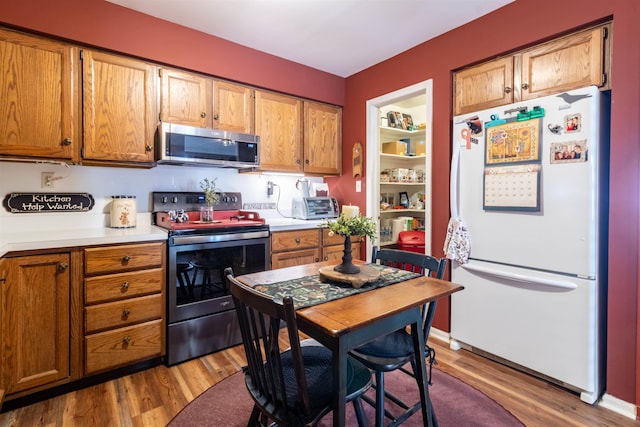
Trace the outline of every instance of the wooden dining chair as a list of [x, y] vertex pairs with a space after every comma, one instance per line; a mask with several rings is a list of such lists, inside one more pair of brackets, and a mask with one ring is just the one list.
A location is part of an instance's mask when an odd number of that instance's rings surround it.
[[[267, 295], [258, 292], [236, 280], [231, 269], [227, 267], [224, 271], [233, 298], [239, 322], [247, 363], [243, 369], [247, 388], [255, 403], [247, 426], [267, 426], [273, 423], [283, 426], [313, 426], [332, 409], [332, 351], [321, 345], [301, 345], [292, 297], [287, 296], [280, 302]], [[359, 427], [366, 425], [361, 397], [372, 385], [371, 373], [363, 364], [350, 357], [348, 357], [347, 400], [353, 402]], [[289, 348], [282, 351], [279, 340], [281, 330], [285, 330], [289, 341]]]
[[[421, 409], [421, 401], [411, 405], [404, 402], [398, 397], [384, 389], [384, 373], [398, 370], [415, 377], [416, 363], [414, 353], [414, 346], [411, 334], [404, 328], [365, 344], [349, 353], [373, 371], [375, 379], [376, 399], [374, 403], [367, 395], [362, 398], [376, 407], [376, 426], [382, 426], [386, 416], [391, 420], [391, 426], [399, 425], [416, 412]], [[442, 279], [445, 271], [447, 262], [446, 258], [439, 259], [428, 255], [396, 249], [380, 249], [373, 247], [373, 262], [414, 272]], [[434, 301], [422, 307], [423, 319], [422, 332], [426, 344], [438, 301]], [[401, 415], [394, 417], [389, 411], [385, 411], [385, 396], [404, 410]], [[435, 350], [426, 345], [426, 354], [429, 364], [428, 383], [431, 384], [431, 367], [435, 360]], [[421, 382], [417, 381], [421, 395], [424, 386]], [[411, 372], [404, 367], [407, 363], [411, 364]]]

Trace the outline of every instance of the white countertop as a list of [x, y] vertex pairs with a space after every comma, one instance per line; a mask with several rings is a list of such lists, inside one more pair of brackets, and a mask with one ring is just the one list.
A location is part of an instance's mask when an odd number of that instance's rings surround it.
[[136, 228], [110, 228], [103, 225], [101, 218], [98, 224], [94, 221], [88, 221], [83, 217], [76, 217], [74, 222], [73, 217], [55, 217], [53, 213], [50, 217], [54, 220], [61, 220], [54, 224], [48, 220], [43, 222], [42, 217], [21, 218], [17, 221], [3, 221], [0, 225], [0, 256], [15, 251], [62, 248], [92, 245], [167, 240], [167, 231], [151, 224], [149, 215], [138, 216]]
[[316, 228], [322, 223], [326, 222], [326, 220], [305, 220], [280, 217], [282, 218], [266, 218], [266, 221], [269, 226], [272, 232], [292, 230], [303, 229]]
[[[24, 216], [11, 220], [4, 220], [0, 225], [0, 257], [9, 252], [30, 250], [49, 249], [106, 244], [112, 244], [163, 240], [167, 240], [167, 231], [151, 224], [150, 215], [146, 214], [138, 215], [136, 228], [118, 229], [107, 227], [101, 217], [93, 218], [78, 216], [56, 216], [52, 213], [43, 221], [42, 217]], [[266, 218], [272, 232], [302, 229], [316, 228], [326, 220], [304, 220], [280, 217]]]

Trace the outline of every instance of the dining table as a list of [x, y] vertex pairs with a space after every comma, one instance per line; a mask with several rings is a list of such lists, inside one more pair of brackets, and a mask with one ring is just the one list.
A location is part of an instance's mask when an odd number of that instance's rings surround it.
[[[267, 289], [280, 295], [292, 294], [299, 330], [330, 349], [333, 355], [332, 373], [333, 377], [332, 392], [333, 426], [344, 426], [346, 414], [347, 362], [349, 351], [377, 338], [402, 328], [410, 327], [417, 364], [416, 378], [423, 383], [425, 391], [421, 397], [423, 421], [425, 426], [437, 425], [436, 416], [430, 401], [426, 373], [425, 353], [426, 343], [421, 332], [423, 317], [421, 308], [426, 304], [448, 296], [463, 289], [463, 286], [449, 281], [411, 273], [404, 279], [400, 271], [396, 272], [399, 281], [383, 286], [362, 287], [353, 293], [335, 294], [331, 286], [340, 292], [344, 284], [319, 283], [318, 274], [321, 268], [334, 264], [338, 261], [326, 261], [236, 276], [237, 280], [259, 291]], [[318, 286], [321, 291], [310, 292], [327, 296], [322, 298], [305, 295], [305, 286]], [[363, 261], [354, 260], [354, 265], [368, 264]]]

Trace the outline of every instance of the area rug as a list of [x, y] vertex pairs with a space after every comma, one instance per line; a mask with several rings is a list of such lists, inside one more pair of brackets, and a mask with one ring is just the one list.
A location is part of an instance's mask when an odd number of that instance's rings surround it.
[[[440, 427], [452, 426], [459, 427], [500, 427], [523, 426], [515, 417], [496, 402], [471, 386], [452, 376], [437, 369], [433, 369], [432, 387], [430, 385], [430, 394]], [[244, 374], [236, 373], [211, 387], [189, 404], [171, 420], [167, 427], [193, 427], [200, 426], [237, 427], [246, 426], [253, 404], [244, 384]], [[385, 374], [385, 387], [408, 402], [419, 401], [416, 383], [414, 379], [398, 371]], [[422, 415], [419, 411], [401, 425], [405, 426], [422, 426]], [[375, 425], [374, 408], [364, 401], [365, 411], [371, 427]], [[346, 426], [357, 426], [352, 405], [348, 404]], [[320, 421], [320, 426], [327, 427], [332, 425], [332, 414], [330, 413]], [[388, 402], [385, 407], [394, 413], [398, 408]], [[368, 393], [373, 396], [374, 390], [370, 389]]]

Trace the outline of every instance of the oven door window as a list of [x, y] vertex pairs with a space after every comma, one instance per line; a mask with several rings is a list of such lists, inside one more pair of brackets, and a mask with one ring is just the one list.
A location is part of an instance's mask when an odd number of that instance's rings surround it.
[[261, 243], [187, 251], [179, 251], [176, 255], [176, 276], [175, 280], [176, 306], [182, 306], [196, 302], [219, 298], [230, 294], [224, 275], [224, 268], [231, 267], [236, 275], [246, 274], [266, 270], [265, 244]]

